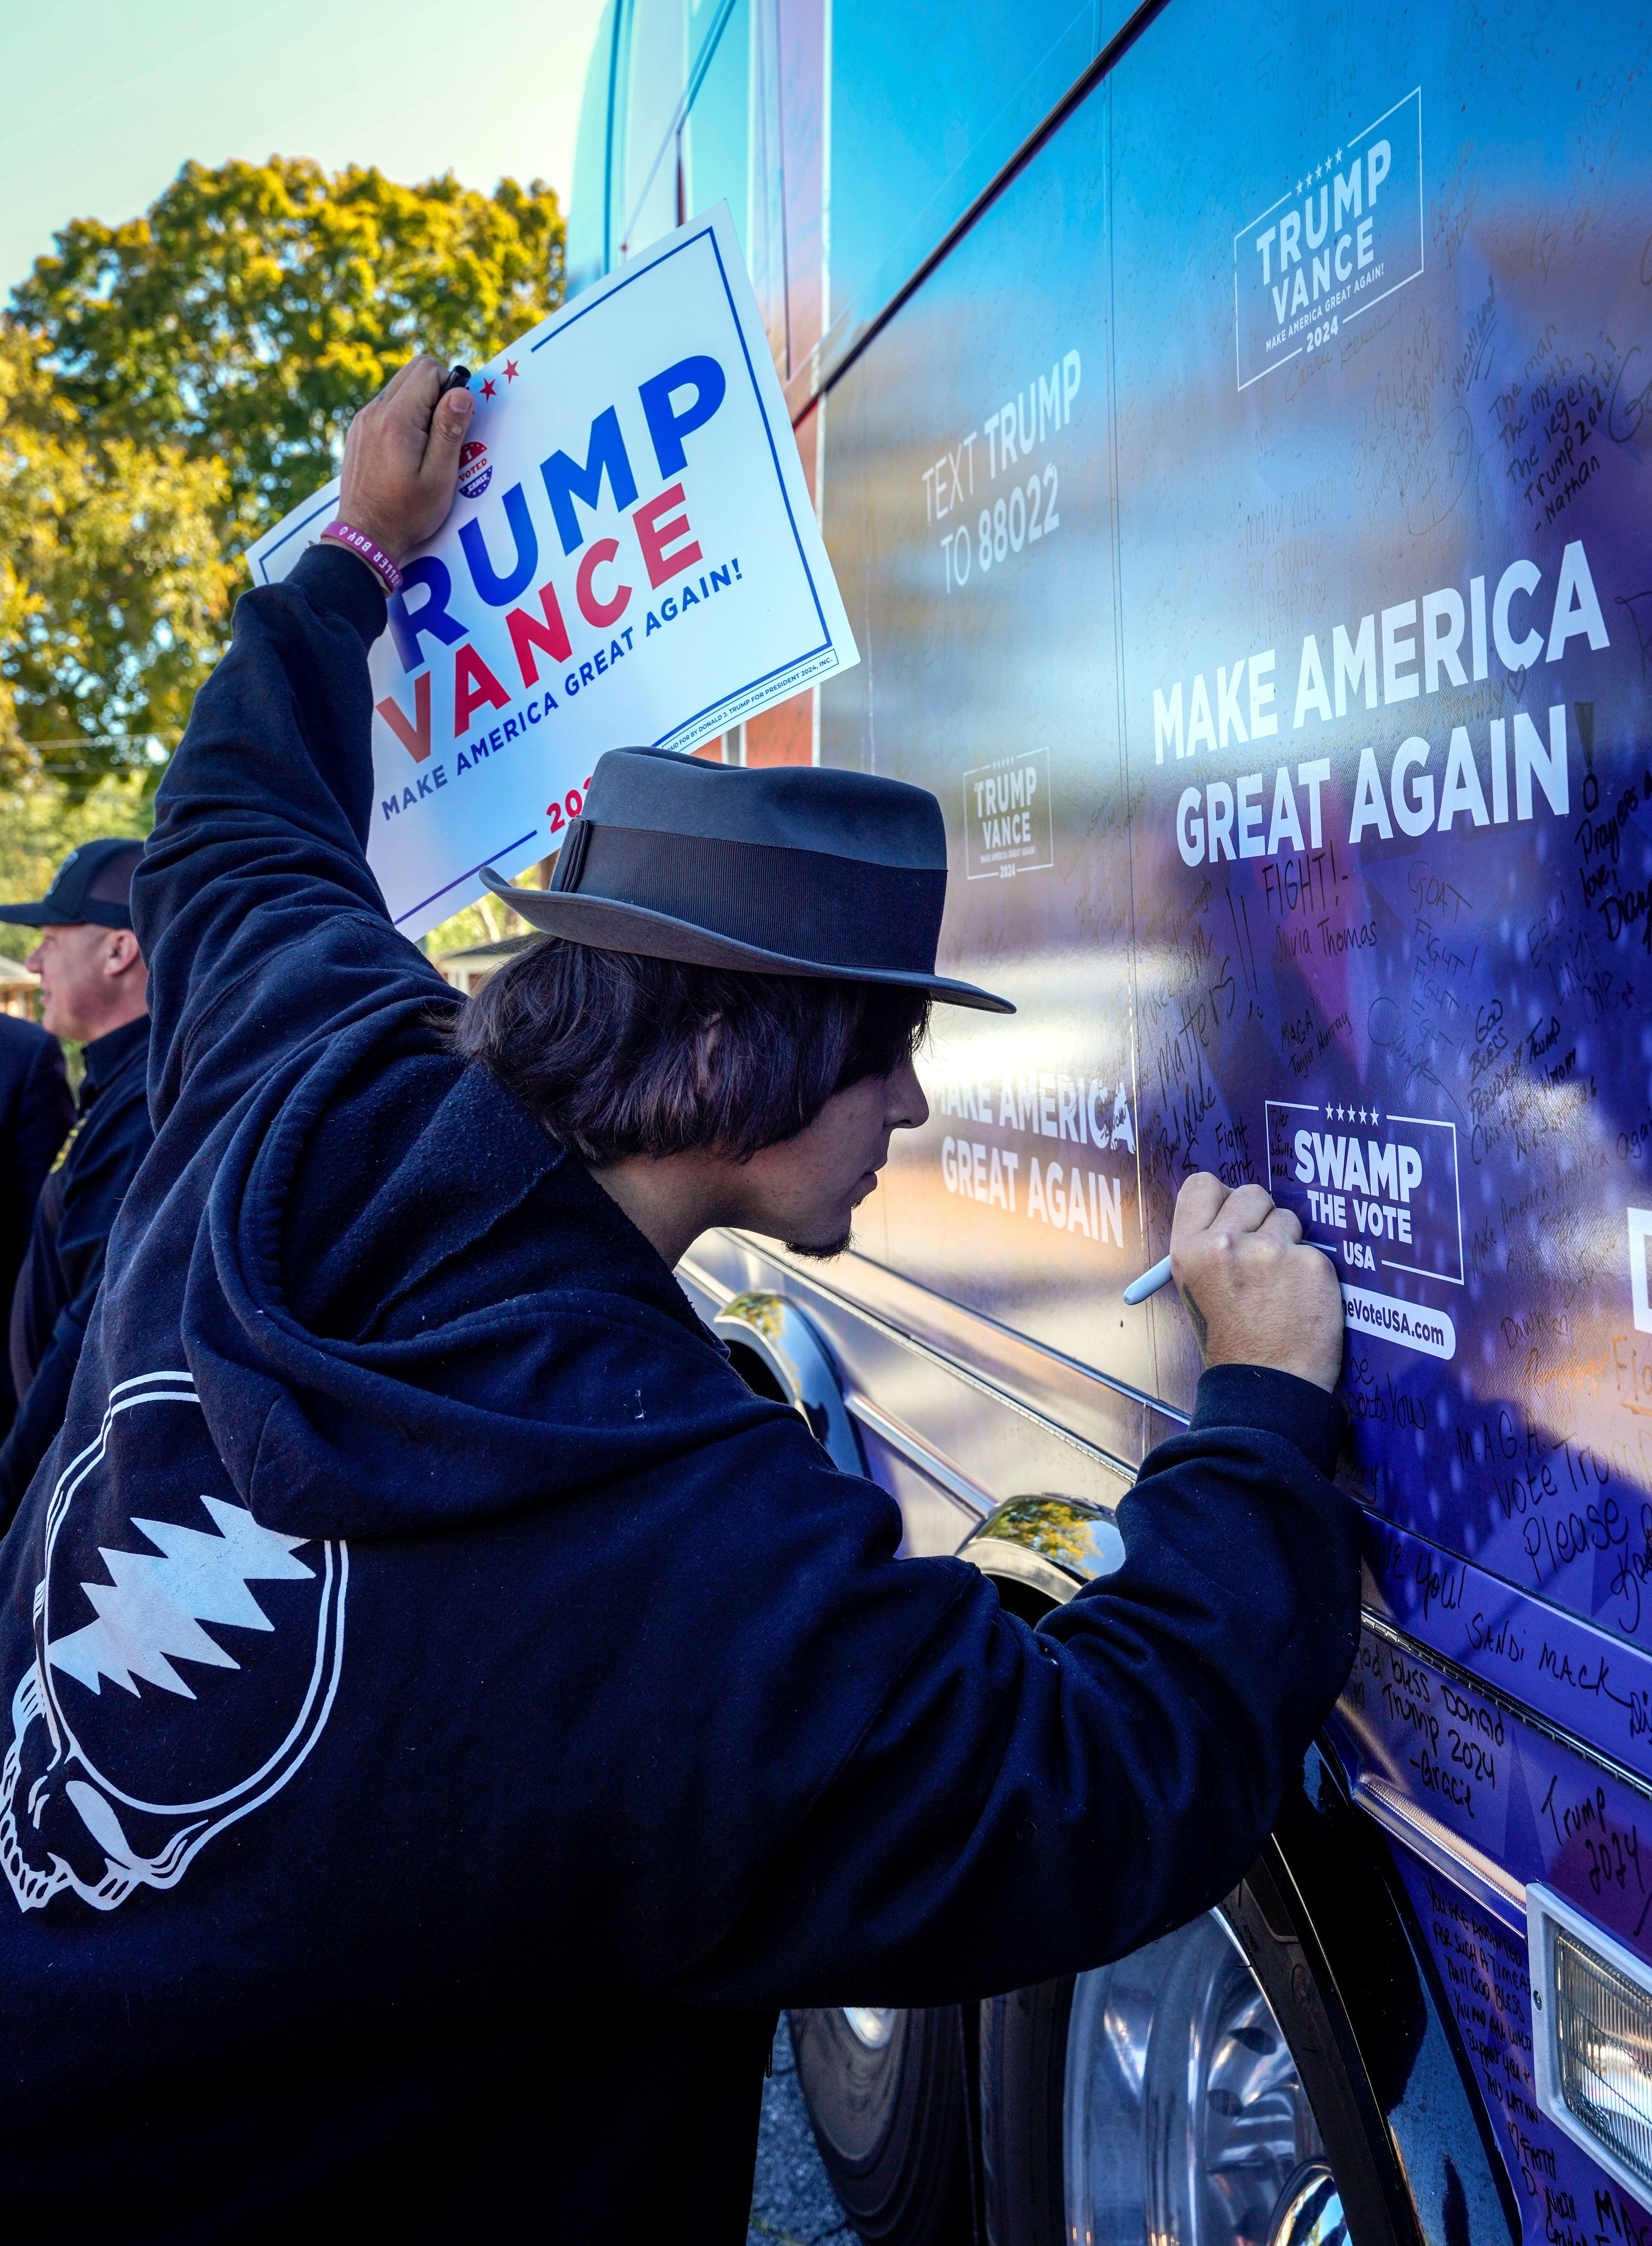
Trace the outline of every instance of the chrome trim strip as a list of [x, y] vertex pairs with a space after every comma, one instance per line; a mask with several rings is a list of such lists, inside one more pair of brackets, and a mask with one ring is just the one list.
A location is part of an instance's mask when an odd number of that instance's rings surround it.
[[1356, 1780], [1353, 1796], [1359, 1806], [1380, 1827], [1455, 1885], [1466, 1890], [1481, 1907], [1524, 1939], [1526, 1932], [1526, 1887], [1493, 1861], [1407, 1799], [1384, 1779], [1362, 1774]]
[[[862, 1422], [891, 1447], [984, 1519], [1000, 1502], [959, 1471], [945, 1456], [858, 1390], [845, 1389], [842, 1399], [851, 1417]], [[735, 1298], [735, 1292], [686, 1256], [677, 1268], [722, 1308]], [[1012, 1409], [1022, 1408], [936, 1354], [912, 1343], [894, 1329], [886, 1328], [895, 1338], [934, 1358], [948, 1371]], [[845, 1297], [850, 1308], [874, 1324], [884, 1325]]]
[[999, 1501], [965, 1476], [923, 1439], [855, 1390], [845, 1392], [845, 1402], [849, 1413], [942, 1487], [982, 1517], [995, 1510]]
[[[909, 1353], [935, 1366], [945, 1377], [957, 1381], [1094, 1462], [1121, 1483], [1121, 1497], [1133, 1485], [1138, 1473], [1123, 1461], [1034, 1411], [972, 1370], [876, 1315], [852, 1296], [824, 1284], [814, 1274], [799, 1272], [796, 1275]], [[955, 1497], [984, 1518], [1003, 1502], [962, 1472], [945, 1454], [859, 1390], [843, 1391], [848, 1412]], [[679, 1260], [678, 1272], [723, 1310], [738, 1294], [688, 1256]], [[768, 1244], [750, 1241], [755, 1250], [788, 1273], [796, 1269]], [[806, 1318], [806, 1309], [793, 1301], [789, 1307]]]
[[1563, 1749], [1583, 1759], [1635, 1791], [1652, 1807], [1652, 1787], [1645, 1775], [1620, 1762], [1615, 1757], [1556, 1725], [1554, 1721], [1465, 1667], [1362, 1605], [1361, 1623], [1373, 1637], [1404, 1649], [1408, 1657], [1432, 1667], [1476, 1697], [1498, 1705], [1506, 1713]]
[[[1160, 1399], [1093, 1365], [1074, 1358], [979, 1311], [936, 1294], [923, 1285], [851, 1250], [844, 1260], [868, 1271], [873, 1286], [895, 1287], [933, 1304], [936, 1320], [966, 1329], [974, 1329], [1021, 1354], [1051, 1364], [1139, 1406], [1147, 1409], [1185, 1426], [1189, 1416]], [[865, 1296], [822, 1277], [814, 1267], [806, 1268], [774, 1244], [746, 1233], [731, 1232], [731, 1235], [845, 1304], [909, 1341], [914, 1346], [939, 1353], [948, 1363], [948, 1352], [902, 1326], [893, 1309], [868, 1309]]]
[[[733, 1235], [810, 1288], [818, 1289], [910, 1353], [930, 1363], [991, 1401], [1018, 1415], [1040, 1431], [1101, 1466], [1129, 1487], [1138, 1479], [1139, 1468], [1045, 1415], [968, 1365], [870, 1309], [853, 1295], [800, 1268], [770, 1244], [742, 1233]], [[1185, 1425], [1182, 1414], [1053, 1351], [969, 1312], [969, 1320], [1003, 1334], [1021, 1346], [1030, 1348], [1095, 1382]]]
[[701, 1289], [721, 1310], [733, 1298], [737, 1290], [727, 1286], [686, 1255], [678, 1262], [677, 1271], [687, 1275], [690, 1283]]

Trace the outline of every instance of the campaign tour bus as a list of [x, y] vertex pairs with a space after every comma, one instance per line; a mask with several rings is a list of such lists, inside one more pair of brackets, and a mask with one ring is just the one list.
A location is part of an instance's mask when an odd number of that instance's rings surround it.
[[724, 738], [710, 754], [872, 769], [932, 788], [949, 823], [944, 970], [1014, 995], [1012, 1021], [941, 1009], [922, 1064], [932, 1120], [899, 1140], [850, 1254], [822, 1268], [733, 1234], [699, 1242], [682, 1276], [755, 1384], [796, 1404], [835, 1456], [897, 1496], [911, 1553], [963, 1552], [1031, 1619], [1118, 1560], [1115, 1508], [1146, 1453], [1190, 1411], [1199, 1363], [1173, 1292], [1132, 1309], [1122, 1289], [1165, 1252], [1178, 1182], [1195, 1167], [1264, 1183], [1337, 1263], [1347, 1308], [1345, 1486], [1369, 1520], [1358, 1662], [1262, 1856], [1220, 1910], [1112, 1966], [962, 2009], [796, 2014], [799, 2072], [833, 2181], [866, 2239], [1023, 2246], [1302, 2246], [1347, 2232], [1358, 2246], [1652, 2246], [1652, 22], [1629, 5], [1118, 5], [1118, 0], [612, 0], [586, 85], [568, 243], [572, 289], [721, 202], [740, 236], [861, 663]]

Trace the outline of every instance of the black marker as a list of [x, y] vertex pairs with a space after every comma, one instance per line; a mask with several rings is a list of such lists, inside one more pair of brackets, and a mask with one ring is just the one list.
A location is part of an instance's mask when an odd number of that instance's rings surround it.
[[438, 391], [438, 400], [455, 389], [467, 386], [470, 379], [470, 370], [462, 364], [455, 364], [444, 378]]

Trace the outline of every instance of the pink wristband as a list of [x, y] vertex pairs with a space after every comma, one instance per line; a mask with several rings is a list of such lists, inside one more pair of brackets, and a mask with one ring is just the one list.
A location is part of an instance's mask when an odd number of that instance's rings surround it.
[[320, 534], [320, 538], [343, 545], [364, 560], [379, 578], [390, 595], [399, 593], [404, 582], [403, 573], [392, 560], [374, 540], [341, 518], [334, 520]]

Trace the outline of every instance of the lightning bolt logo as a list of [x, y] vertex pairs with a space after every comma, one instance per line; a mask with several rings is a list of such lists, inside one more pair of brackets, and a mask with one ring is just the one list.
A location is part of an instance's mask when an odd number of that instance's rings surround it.
[[[69, 1897], [98, 1912], [114, 1911], [139, 1889], [171, 1891], [215, 1837], [281, 1795], [316, 1750], [336, 1705], [343, 1671], [350, 1550], [342, 1536], [294, 1536], [262, 1525], [243, 1504], [194, 1492], [224, 1473], [189, 1371], [177, 1364], [124, 1378], [110, 1388], [98, 1434], [64, 1465], [49, 1501], [27, 1664], [0, 1685], [0, 1708], [10, 1705], [11, 1739], [0, 1756], [0, 1886], [26, 1914]], [[127, 1477], [176, 1493], [186, 1520], [141, 1517]], [[284, 1584], [267, 1615], [253, 1586]], [[195, 1666], [200, 1698], [185, 1677]]]
[[99, 1548], [112, 1582], [80, 1584], [99, 1618], [48, 1647], [50, 1664], [99, 1695], [103, 1677], [139, 1698], [137, 1678], [188, 1699], [196, 1697], [172, 1664], [179, 1660], [232, 1671], [240, 1666], [201, 1625], [207, 1623], [268, 1632], [274, 1628], [247, 1586], [253, 1582], [310, 1580], [316, 1571], [291, 1555], [308, 1540], [267, 1530], [243, 1508], [202, 1494], [201, 1501], [216, 1527], [213, 1532], [134, 1515], [131, 1524], [157, 1549], [153, 1553]]

